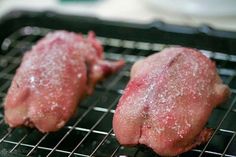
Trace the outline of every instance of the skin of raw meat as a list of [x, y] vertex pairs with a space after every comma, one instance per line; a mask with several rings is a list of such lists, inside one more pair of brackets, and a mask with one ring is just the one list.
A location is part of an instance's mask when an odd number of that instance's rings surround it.
[[177, 47], [179, 48], [168, 48], [159, 53], [154, 54], [146, 58], [135, 63], [132, 68], [131, 73], [131, 78], [121, 98], [120, 99], [113, 118], [113, 127], [117, 140], [123, 145], [130, 146], [139, 144], [143, 144], [153, 149], [158, 154], [162, 156], [174, 156], [187, 151], [196, 146], [207, 141], [210, 137], [212, 133], [212, 129], [204, 128], [213, 109], [228, 98], [230, 94], [229, 88], [223, 84], [216, 71], [215, 64], [206, 57], [196, 50], [188, 48]]
[[103, 60], [103, 49], [100, 43], [95, 38], [95, 34], [91, 31], [86, 39], [81, 35], [70, 32], [62, 31], [56, 31], [47, 35], [42, 39], [29, 51], [24, 54], [20, 67], [17, 70], [7, 94], [4, 105], [5, 113], [5, 121], [12, 127], [16, 127], [24, 125], [37, 128], [42, 132], [47, 132], [56, 131], [65, 125], [65, 124], [74, 113], [78, 104], [85, 95], [91, 94], [96, 83], [112, 73], [114, 73], [124, 65], [124, 61], [122, 60], [114, 62]]

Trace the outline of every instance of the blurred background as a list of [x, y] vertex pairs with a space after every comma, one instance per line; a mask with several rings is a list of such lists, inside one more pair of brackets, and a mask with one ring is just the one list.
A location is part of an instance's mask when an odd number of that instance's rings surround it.
[[148, 23], [157, 20], [172, 24], [192, 26], [207, 25], [216, 29], [236, 31], [236, 0], [180, 0], [176, 1], [172, 0], [0, 0], [0, 17], [4, 15], [5, 13], [15, 9], [38, 10], [42, 11], [45, 10], [49, 10], [67, 14], [71, 14], [93, 16], [114, 21], [125, 21], [139, 23]]

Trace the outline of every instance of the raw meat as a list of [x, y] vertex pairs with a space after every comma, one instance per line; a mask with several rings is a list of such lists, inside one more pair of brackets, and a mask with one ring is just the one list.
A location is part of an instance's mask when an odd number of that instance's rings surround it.
[[64, 126], [64, 125], [74, 113], [79, 102], [86, 94], [91, 94], [96, 83], [108, 75], [115, 72], [123, 66], [124, 62], [123, 60], [114, 62], [103, 60], [103, 49], [100, 43], [95, 38], [95, 34], [92, 32], [89, 33], [88, 38], [85, 38], [81, 35], [70, 32], [62, 31], [55, 31], [57, 32], [50, 33], [36, 44], [32, 49], [24, 55], [22, 62], [15, 75], [6, 97], [4, 105], [5, 111], [5, 121], [12, 127], [24, 125], [37, 128], [42, 132], [48, 132], [55, 131]]
[[227, 99], [230, 93], [229, 88], [223, 84], [216, 70], [215, 64], [206, 57], [196, 50], [192, 49], [179, 47], [180, 48], [168, 48], [159, 53], [154, 54], [141, 61], [136, 62], [133, 66], [131, 72], [131, 78], [119, 102], [113, 118], [113, 127], [117, 140], [123, 145], [131, 145], [144, 144], [151, 148], [158, 154], [164, 156], [174, 156], [187, 151], [196, 146], [207, 141], [210, 137], [212, 133], [212, 129], [204, 128], [213, 109], [218, 105]]

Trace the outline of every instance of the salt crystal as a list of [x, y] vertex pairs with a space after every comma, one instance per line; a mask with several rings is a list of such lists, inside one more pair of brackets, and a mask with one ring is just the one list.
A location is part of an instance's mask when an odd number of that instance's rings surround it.
[[79, 79], [83, 76], [82, 75], [80, 72], [77, 76], [78, 80]]
[[60, 106], [58, 103], [54, 102], [52, 102], [51, 109], [52, 110], [54, 110]]

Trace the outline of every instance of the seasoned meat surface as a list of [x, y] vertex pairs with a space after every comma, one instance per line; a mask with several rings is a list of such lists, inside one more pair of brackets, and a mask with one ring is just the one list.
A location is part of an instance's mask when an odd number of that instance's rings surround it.
[[187, 151], [196, 146], [207, 141], [212, 134], [212, 130], [204, 127], [213, 109], [218, 105], [227, 99], [230, 93], [229, 88], [223, 84], [216, 70], [215, 64], [206, 57], [196, 50], [188, 48], [177, 47], [179, 48], [168, 48], [159, 53], [154, 54], [146, 58], [135, 63], [132, 68], [130, 80], [116, 108], [113, 120], [113, 127], [117, 140], [123, 145], [132, 145], [143, 144], [153, 149], [158, 154], [162, 156], [174, 156]]
[[64, 125], [74, 113], [79, 102], [86, 94], [91, 94], [97, 81], [101, 80], [106, 76], [116, 71], [122, 67], [124, 63], [122, 60], [115, 62], [107, 61], [103, 59], [103, 49], [100, 43], [96, 40], [93, 32], [90, 32], [87, 38], [75, 33], [63, 31], [56, 31], [47, 35], [42, 39], [29, 51], [25, 53], [22, 62], [15, 75], [6, 97], [4, 105], [5, 111], [5, 120], [11, 127], [15, 127], [24, 125], [37, 128], [42, 132], [48, 132], [55, 131], [64, 126]]

